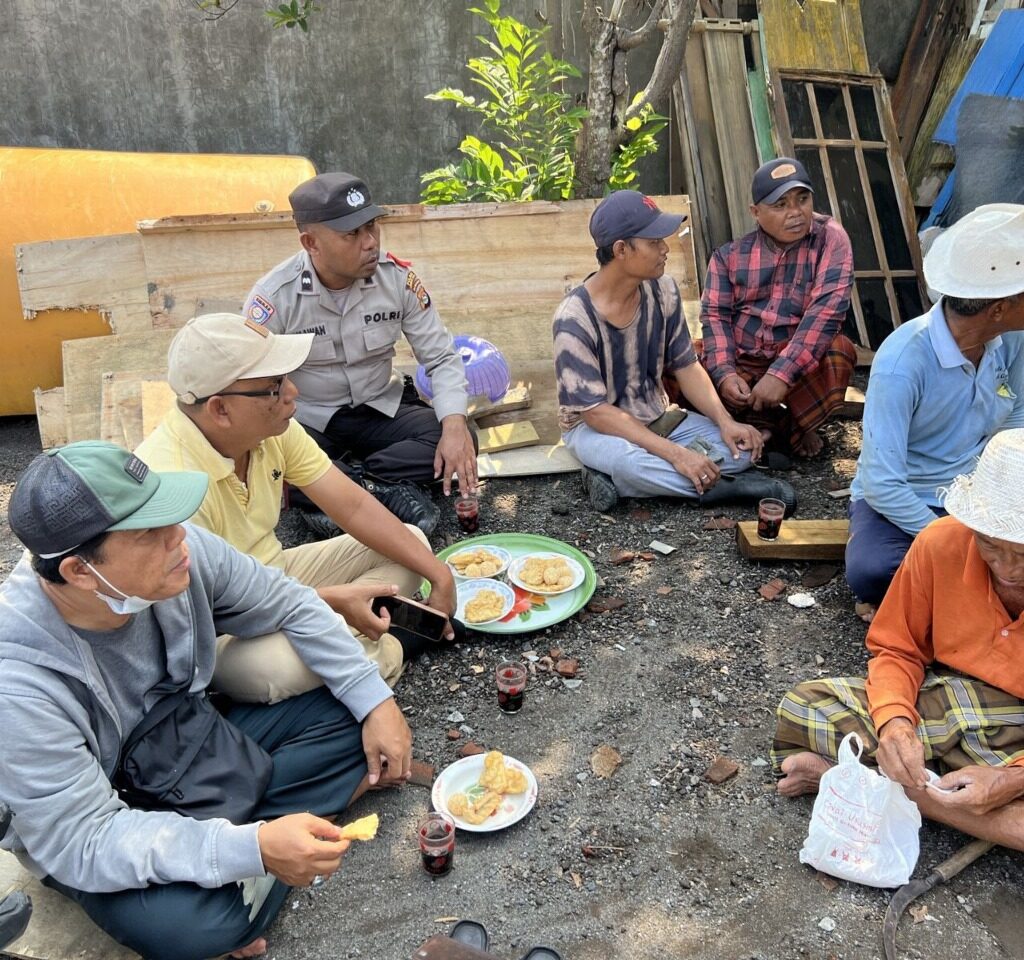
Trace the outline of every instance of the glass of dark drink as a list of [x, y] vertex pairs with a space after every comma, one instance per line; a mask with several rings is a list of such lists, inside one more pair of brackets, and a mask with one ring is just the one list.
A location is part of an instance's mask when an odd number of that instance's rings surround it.
[[760, 540], [773, 541], [778, 539], [785, 510], [785, 504], [780, 500], [772, 498], [761, 499], [758, 508], [758, 516], [757, 535]]
[[446, 814], [434, 811], [425, 815], [419, 822], [417, 836], [424, 870], [432, 876], [443, 876], [448, 874], [452, 868], [455, 846], [455, 822]]
[[455, 502], [455, 509], [458, 523], [462, 531], [467, 534], [476, 533], [479, 527], [479, 501], [477, 496], [473, 494], [464, 494], [460, 493]]
[[527, 670], [525, 665], [517, 661], [507, 660], [500, 662], [496, 668], [496, 679], [498, 702], [499, 707], [503, 713], [514, 713], [519, 711], [522, 706], [527, 677]]

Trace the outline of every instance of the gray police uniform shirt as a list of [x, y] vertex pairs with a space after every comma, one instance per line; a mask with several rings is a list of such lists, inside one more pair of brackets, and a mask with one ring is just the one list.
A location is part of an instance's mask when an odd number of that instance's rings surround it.
[[314, 333], [313, 345], [306, 362], [290, 376], [298, 389], [297, 418], [303, 424], [323, 433], [331, 417], [341, 408], [365, 404], [391, 417], [398, 411], [403, 390], [401, 377], [392, 369], [396, 343], [404, 333], [415, 356], [431, 377], [434, 409], [439, 421], [452, 414], [466, 414], [468, 406], [467, 384], [462, 361], [420, 278], [404, 263], [382, 253], [374, 275], [353, 283], [340, 311], [332, 292], [323, 286], [305, 250], [276, 266], [256, 283], [245, 302], [244, 316], [278, 334]]

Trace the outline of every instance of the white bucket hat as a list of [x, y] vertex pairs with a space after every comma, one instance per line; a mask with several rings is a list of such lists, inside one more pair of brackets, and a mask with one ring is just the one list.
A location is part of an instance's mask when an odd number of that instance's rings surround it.
[[966, 215], [935, 239], [924, 260], [924, 275], [928, 287], [940, 294], [967, 299], [1000, 299], [1024, 292], [1024, 204], [995, 203], [981, 206]]
[[958, 476], [947, 490], [939, 492], [944, 496], [944, 507], [949, 514], [971, 529], [987, 536], [1016, 543], [1024, 543], [1024, 499], [1020, 492], [1024, 486], [1024, 429], [1010, 429], [996, 434], [986, 446], [973, 473]]
[[305, 362], [311, 348], [314, 334], [277, 335], [251, 320], [232, 313], [215, 313], [194, 317], [176, 334], [168, 349], [168, 383], [178, 398], [189, 404], [219, 393], [237, 380], [280, 376], [293, 372]]

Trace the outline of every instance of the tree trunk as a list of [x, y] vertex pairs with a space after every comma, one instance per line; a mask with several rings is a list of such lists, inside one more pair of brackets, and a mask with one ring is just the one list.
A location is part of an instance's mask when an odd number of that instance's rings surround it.
[[[654, 4], [645, 23], [635, 31], [620, 26], [621, 0], [613, 3], [611, 13], [605, 18], [592, 1], [585, 3], [583, 25], [590, 39], [589, 50], [588, 117], [582, 128], [577, 158], [578, 197], [601, 197], [604, 193], [619, 146], [629, 140], [630, 132], [626, 126], [627, 119], [638, 114], [645, 104], [663, 108], [673, 83], [677, 80], [683, 63], [686, 41], [699, 0], [660, 0]], [[656, 34], [662, 35], [660, 51], [650, 77], [636, 102], [631, 102], [626, 74], [626, 59], [629, 51]], [[661, 24], [658, 19], [666, 5], [669, 12], [667, 23]]]

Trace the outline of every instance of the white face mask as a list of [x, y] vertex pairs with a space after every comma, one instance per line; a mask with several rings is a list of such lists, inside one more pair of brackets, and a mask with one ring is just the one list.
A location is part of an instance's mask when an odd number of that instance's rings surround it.
[[112, 584], [87, 561], [83, 561], [87, 567], [106, 585], [120, 595], [120, 598], [111, 597], [94, 590], [95, 595], [107, 604], [113, 613], [120, 615], [126, 615], [138, 613], [152, 606], [156, 601], [128, 595]]

